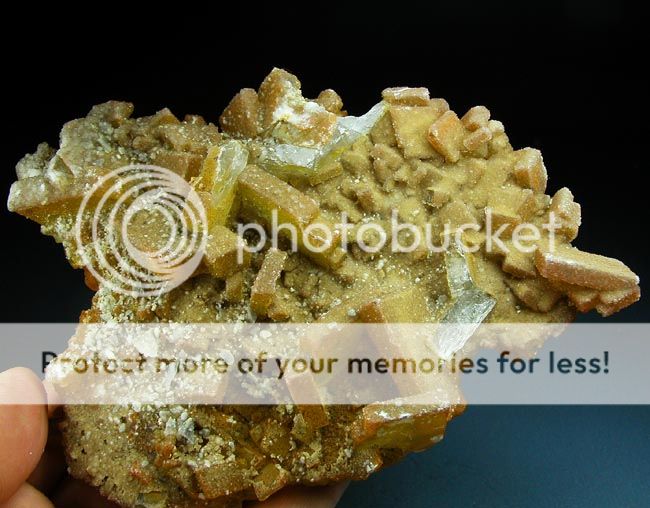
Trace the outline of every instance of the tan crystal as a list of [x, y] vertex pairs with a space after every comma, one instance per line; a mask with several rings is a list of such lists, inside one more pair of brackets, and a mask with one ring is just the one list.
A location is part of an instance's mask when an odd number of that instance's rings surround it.
[[483, 128], [487, 128], [490, 117], [490, 112], [485, 106], [476, 106], [469, 109], [461, 119], [462, 122], [469, 131], [475, 131]]
[[483, 148], [487, 149], [487, 144], [492, 138], [492, 132], [486, 127], [480, 127], [469, 134], [465, 137], [463, 141], [463, 145], [466, 150], [470, 152], [474, 152], [479, 150]]
[[550, 211], [554, 213], [556, 217], [556, 223], [559, 231], [569, 242], [576, 238], [581, 222], [581, 208], [579, 204], [574, 201], [574, 196], [568, 188], [565, 187], [558, 190], [551, 200]]
[[425, 106], [429, 105], [429, 90], [426, 88], [395, 87], [382, 90], [382, 98], [389, 103], [392, 104], [408, 106]]
[[428, 106], [415, 107], [413, 106], [391, 106], [389, 111], [396, 138], [397, 144], [406, 158], [419, 158], [423, 159], [430, 158], [436, 154], [433, 148], [427, 140], [427, 130], [431, 124], [437, 120], [442, 114], [438, 107]]
[[514, 175], [516, 180], [521, 186], [529, 188], [536, 192], [542, 193], [546, 190], [547, 180], [547, 174], [540, 151], [532, 148], [524, 148], [518, 152], [519, 158], [514, 167]]
[[438, 152], [449, 162], [457, 162], [460, 157], [460, 152], [464, 135], [464, 128], [457, 116], [453, 111], [448, 111], [439, 118], [429, 127], [428, 134], [428, 139], [431, 145]]
[[566, 245], [557, 245], [554, 249], [549, 245], [539, 247], [535, 256], [535, 264], [541, 275], [552, 282], [557, 282], [600, 290], [612, 290], [632, 288], [638, 284], [639, 279], [625, 264], [615, 259], [595, 254], [587, 253]]
[[[243, 239], [226, 227], [217, 224], [210, 230], [206, 244], [204, 255], [204, 262], [209, 272], [217, 278], [225, 278], [247, 267], [250, 262], [250, 253], [243, 249]], [[242, 258], [240, 263], [238, 259], [238, 252], [241, 252]]]
[[254, 89], [245, 88], [240, 91], [231, 101], [222, 114], [219, 119], [220, 125], [224, 132], [237, 137], [246, 137], [250, 138], [255, 137], [260, 133], [261, 129], [259, 114], [259, 102], [257, 93]]
[[262, 265], [254, 282], [251, 292], [251, 308], [257, 315], [262, 316], [266, 315], [276, 295], [276, 283], [282, 272], [287, 256], [286, 252], [271, 248], [267, 251]]

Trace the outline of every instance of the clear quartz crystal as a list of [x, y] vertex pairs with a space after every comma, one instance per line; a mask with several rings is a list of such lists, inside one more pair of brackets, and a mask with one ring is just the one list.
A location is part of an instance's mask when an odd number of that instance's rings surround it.
[[248, 162], [249, 153], [242, 141], [230, 140], [221, 145], [212, 147], [209, 151], [204, 164], [201, 178], [194, 184], [198, 189], [209, 192], [211, 205], [208, 211], [209, 217], [208, 222], [214, 221], [219, 224], [225, 224], [234, 201], [237, 179], [246, 167]]
[[382, 101], [371, 108], [368, 112], [363, 115], [358, 117], [348, 116], [338, 118], [333, 139], [333, 143], [343, 143], [347, 145], [353, 144], [358, 138], [369, 133], [376, 124], [388, 110], [388, 104]]
[[451, 301], [450, 306], [441, 321], [441, 326], [436, 334], [430, 341], [430, 347], [438, 352], [439, 356], [444, 359], [449, 359], [464, 346], [495, 305], [496, 300], [477, 287], [473, 282], [465, 256], [460, 248], [454, 246], [445, 253], [445, 263], [447, 271], [447, 277]]
[[387, 111], [388, 105], [382, 101], [369, 110], [366, 114], [358, 117], [348, 116], [338, 118], [331, 139], [325, 144], [319, 147], [305, 147], [292, 144], [278, 143], [271, 140], [264, 142], [259, 157], [259, 162], [268, 169], [295, 169], [308, 175], [317, 171], [336, 158], [342, 151], [350, 146], [362, 136], [367, 135]]
[[217, 183], [213, 191], [213, 196], [217, 202], [223, 199], [234, 187], [239, 176], [246, 166], [248, 159], [248, 152], [241, 142], [231, 140], [222, 145], [217, 159], [216, 166], [215, 183]]
[[321, 150], [316, 148], [302, 147], [290, 144], [279, 144], [269, 140], [262, 148], [259, 160], [264, 166], [279, 167], [293, 167], [303, 169], [312, 170], [315, 166], [317, 161], [321, 155]]

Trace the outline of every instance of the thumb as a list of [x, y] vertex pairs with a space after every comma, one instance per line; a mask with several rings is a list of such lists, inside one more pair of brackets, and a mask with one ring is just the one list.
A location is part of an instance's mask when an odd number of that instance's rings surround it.
[[0, 503], [10, 498], [27, 479], [38, 463], [44, 450], [47, 438], [47, 425], [46, 394], [40, 379], [30, 370], [22, 368], [14, 368], [0, 374]]

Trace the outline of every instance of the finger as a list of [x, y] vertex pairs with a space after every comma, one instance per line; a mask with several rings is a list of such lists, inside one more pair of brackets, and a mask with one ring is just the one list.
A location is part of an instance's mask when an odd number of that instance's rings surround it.
[[59, 422], [50, 419], [49, 426], [50, 427], [46, 447], [39, 463], [28, 479], [28, 483], [47, 495], [51, 493], [60, 482], [64, 476], [66, 470], [66, 466], [61, 434], [57, 427]]
[[52, 497], [55, 506], [69, 508], [120, 508], [117, 504], [112, 503], [100, 494], [98, 489], [87, 484], [79, 480], [70, 479], [65, 481]]
[[24, 483], [12, 497], [3, 503], [0, 503], [0, 508], [53, 508], [53, 504], [40, 492], [32, 486]]
[[282, 490], [267, 500], [262, 502], [255, 502], [245, 505], [249, 508], [334, 508], [340, 499], [348, 485], [349, 481], [323, 487], [308, 487], [304, 486], [292, 487]]
[[[48, 432], [46, 410], [44, 405], [46, 401], [45, 393], [39, 378], [28, 369], [14, 368], [0, 374], [0, 503], [11, 497], [25, 481], [38, 463], [44, 450]], [[33, 404], [17, 404], [16, 402], [29, 402]], [[3, 401], [15, 402], [6, 406]]]

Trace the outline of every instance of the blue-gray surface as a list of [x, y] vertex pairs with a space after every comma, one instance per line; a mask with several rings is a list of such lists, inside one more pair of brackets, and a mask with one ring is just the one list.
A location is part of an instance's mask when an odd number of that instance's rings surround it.
[[373, 476], [366, 481], [352, 484], [339, 504], [339, 508], [390, 507], [428, 508], [433, 507], [615, 507], [650, 507], [650, 407], [606, 407], [590, 406], [568, 407], [543, 406], [495, 407], [470, 407], [465, 413], [450, 423], [443, 442], [424, 452], [411, 455], [401, 462]]

